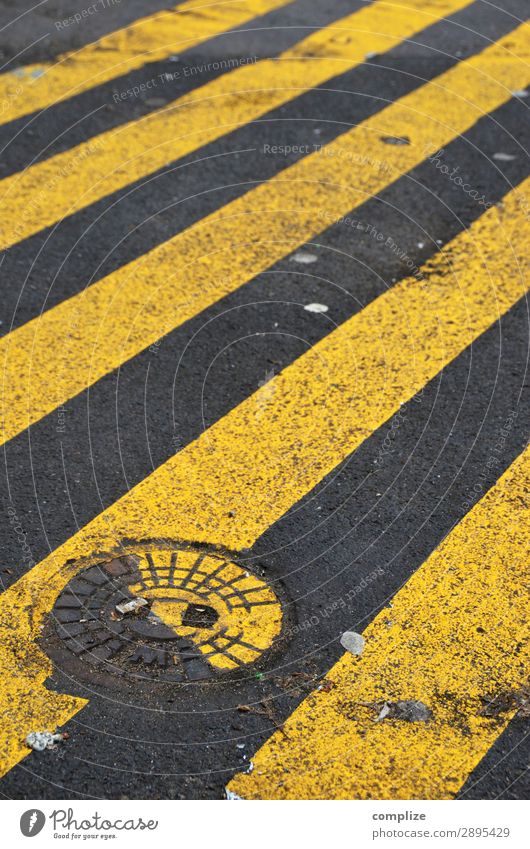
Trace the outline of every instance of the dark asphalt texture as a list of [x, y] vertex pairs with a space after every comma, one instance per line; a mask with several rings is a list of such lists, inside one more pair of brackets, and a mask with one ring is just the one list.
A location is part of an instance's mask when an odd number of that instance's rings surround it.
[[[290, 621], [301, 624], [316, 616], [319, 625], [299, 629], [263, 671], [263, 677], [222, 684], [127, 689], [102, 676], [58, 666], [49, 688], [91, 698], [89, 705], [69, 723], [70, 740], [56, 752], [34, 753], [0, 781], [0, 793], [6, 798], [222, 798], [225, 785], [275, 729], [269, 716], [237, 712], [237, 705], [272, 700], [275, 721], [287, 717], [342, 653], [338, 637], [347, 629], [362, 631], [465, 513], [461, 505], [484, 470], [491, 447], [511, 410], [519, 412], [501, 462], [486, 484], [490, 487], [527, 444], [530, 406], [527, 370], [530, 337], [528, 303], [523, 299], [405, 406], [398, 429], [389, 421], [239, 559], [263, 568], [268, 580], [284, 587]], [[405, 263], [367, 234], [339, 222], [306, 246], [320, 260], [309, 268], [285, 259], [191, 320], [66, 405], [66, 432], [59, 432], [56, 411], [5, 446], [3, 470], [5, 497], [0, 577], [5, 588], [23, 573], [18, 541], [7, 520], [7, 505], [15, 508], [37, 562], [171, 456], [177, 445], [186, 445], [304, 351], [407, 274]], [[505, 0], [502, 11], [482, 1], [423, 32], [413, 41], [369, 62], [158, 172], [155, 176], [115, 194], [5, 252], [0, 332], [6, 333], [136, 257], [290, 165], [296, 158], [265, 155], [263, 145], [324, 143], [508, 32], [527, 11], [526, 0]], [[418, 266], [484, 211], [427, 161], [354, 212], [354, 217], [376, 227], [400, 245]], [[50, 109], [46, 116], [30, 116], [0, 129], [0, 178], [151, 110], [143, 100], [114, 104], [111, 93], [174, 67], [157, 63]], [[530, 130], [525, 100], [515, 98], [445, 148], [447, 166], [458, 165], [467, 182], [495, 203], [528, 175]], [[274, 56], [307, 34], [307, 25], [322, 26], [365, 5], [361, 2], [298, 0], [234, 34], [221, 36], [179, 57], [182, 64], [201, 64], [223, 56]], [[46, 4], [0, 32], [0, 51], [7, 60], [36, 40], [15, 62], [44, 61], [170, 3], [135, 0], [60, 34], [54, 31], [53, 21], [85, 4], [61, 2]], [[527, 799], [530, 789], [528, 720], [515, 719], [467, 781], [460, 798]], [[338, 606], [331, 617], [324, 612], [377, 568], [382, 570], [347, 610]], [[0, 1], [0, 27], [24, 11], [25, 4]], [[301, 306], [314, 300], [330, 306], [326, 315], [309, 314]], [[391, 433], [393, 451], [379, 464], [382, 443]], [[190, 82], [182, 78], [182, 88], [168, 91], [168, 100], [183, 93]], [[506, 163], [491, 158], [500, 150], [516, 157]], [[203, 75], [190, 84], [204, 84], [210, 77]]]

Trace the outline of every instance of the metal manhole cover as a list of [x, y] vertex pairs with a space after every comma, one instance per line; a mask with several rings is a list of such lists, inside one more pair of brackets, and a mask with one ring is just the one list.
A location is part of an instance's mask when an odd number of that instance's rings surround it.
[[282, 628], [282, 607], [278, 597], [265, 580], [222, 555], [195, 548], [165, 544], [148, 544], [128, 549], [128, 553], [115, 559], [90, 565], [70, 581], [57, 599], [52, 615], [57, 634], [63, 646], [80, 660], [122, 676], [174, 683], [212, 678], [224, 673], [234, 672], [256, 662], [279, 638]]

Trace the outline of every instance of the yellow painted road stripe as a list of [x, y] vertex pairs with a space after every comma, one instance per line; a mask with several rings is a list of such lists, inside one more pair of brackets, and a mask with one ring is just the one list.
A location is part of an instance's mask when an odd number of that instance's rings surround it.
[[506, 197], [502, 207], [493, 207], [424, 267], [425, 281], [408, 277], [347, 321], [111, 506], [38, 564], [0, 597], [0, 762], [6, 771], [28, 752], [21, 741], [30, 729], [66, 722], [83, 703], [47, 692], [42, 686], [52, 666], [35, 645], [43, 622], [65, 582], [83, 567], [78, 558], [115, 551], [122, 539], [182, 539], [221, 545], [236, 551], [250, 546], [273, 523], [328, 474], [409, 399], [525, 293], [530, 281], [527, 247], [530, 231], [528, 204], [529, 179]]
[[[287, 719], [283, 734], [275, 734], [253, 758], [254, 772], [236, 776], [229, 788], [244, 798], [421, 799], [452, 799], [514, 715], [518, 689], [527, 684], [530, 655], [528, 544], [530, 533], [530, 448], [526, 449], [497, 483], [448, 536], [365, 631], [365, 647], [361, 657], [345, 654], [326, 676], [336, 686], [330, 691], [316, 691]], [[433, 712], [428, 722], [409, 722], [390, 717], [376, 721], [384, 704], [419, 699]], [[484, 709], [495, 695], [514, 708], [495, 716], [484, 716]]]
[[[526, 86], [530, 79], [528, 27], [520, 27], [506, 38], [389, 107], [322, 148], [135, 261], [0, 339], [3, 388], [1, 415], [3, 441], [8, 440], [190, 318], [245, 283], [394, 181], [424, 159], [427, 151], [442, 147], [475, 123], [483, 114], [507, 101], [512, 90]], [[383, 140], [389, 136], [408, 136], [410, 145], [388, 145]]]
[[77, 50], [59, 56], [55, 63], [26, 65], [14, 71], [0, 75], [0, 123], [5, 123], [37, 111], [142, 67], [145, 63], [160, 61], [180, 51], [187, 50], [223, 32], [232, 29], [274, 9], [285, 5], [291, 0], [189, 0], [170, 9], [149, 16]]
[[[423, 28], [433, 18], [423, 10], [424, 0], [409, 0], [397, 6], [381, 0], [332, 25], [316, 32], [279, 56], [279, 60], [267, 60], [237, 68], [143, 118], [113, 129], [0, 182], [0, 193], [3, 215], [0, 225], [0, 249], [27, 237], [96, 201], [152, 173], [167, 164], [253, 120], [364, 60], [367, 51], [382, 52]], [[468, 4], [471, 0], [440, 0], [435, 7], [441, 17]]]

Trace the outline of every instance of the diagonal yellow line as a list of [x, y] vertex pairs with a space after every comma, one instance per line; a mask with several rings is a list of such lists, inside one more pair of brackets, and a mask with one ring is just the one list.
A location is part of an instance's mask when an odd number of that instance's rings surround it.
[[[527, 684], [530, 655], [528, 548], [530, 529], [530, 448], [526, 449], [497, 483], [448, 536], [365, 631], [365, 647], [361, 657], [345, 654], [326, 676], [334, 685], [330, 691], [316, 691], [296, 709], [284, 726], [284, 734], [276, 734], [256, 753], [253, 774], [236, 776], [229, 789], [245, 798], [306, 799], [452, 799], [517, 711], [517, 693]], [[418, 700], [433, 714], [427, 721], [407, 722], [394, 714], [398, 702]], [[391, 714], [377, 721], [386, 703]], [[500, 712], [495, 711], [495, 696]]]
[[[380, 191], [423, 160], [427, 153], [441, 147], [472, 126], [483, 114], [509, 100], [512, 90], [524, 87], [530, 79], [530, 67], [525, 60], [529, 51], [528, 27], [521, 26], [497, 44], [447, 72], [279, 174], [140, 258], [0, 339], [3, 386], [1, 424], [5, 442], [187, 320], [237, 288]], [[397, 146], [384, 143], [388, 136], [410, 137], [410, 144]]]
[[[0, 193], [4, 215], [0, 228], [0, 247], [4, 248], [27, 237], [98, 200], [152, 173], [167, 164], [253, 120], [364, 60], [367, 51], [381, 52], [394, 46], [432, 21], [432, 16], [426, 15], [423, 0], [410, 0], [398, 5], [380, 0], [326, 28], [317, 31], [278, 57], [244, 65], [210, 82], [147, 116], [101, 134], [73, 148], [0, 181]], [[437, 7], [438, 16], [443, 16], [468, 4], [471, 0], [443, 0]], [[165, 92], [171, 91], [171, 82], [166, 82]]]
[[[78, 50], [60, 55], [55, 63], [25, 65], [12, 72], [0, 75], [0, 123], [5, 123], [46, 108], [89, 89], [119, 77], [148, 63], [162, 60], [179, 51], [187, 50], [217, 35], [247, 22], [253, 18], [285, 5], [292, 0], [189, 0], [172, 8], [141, 19]], [[60, 32], [64, 27], [58, 19], [56, 29]]]
[[514, 304], [528, 288], [529, 178], [498, 207], [494, 206], [423, 268], [424, 280], [408, 277], [338, 328], [153, 473], [38, 564], [0, 597], [0, 761], [5, 772], [28, 753], [22, 741], [31, 728], [64, 723], [81, 707], [83, 702], [48, 692], [43, 685], [52, 666], [35, 644], [47, 614], [65, 583], [84, 566], [78, 558], [119, 550], [120, 540], [179, 539], [220, 545], [237, 551], [250, 546], [273, 523], [327, 475], [422, 387]]

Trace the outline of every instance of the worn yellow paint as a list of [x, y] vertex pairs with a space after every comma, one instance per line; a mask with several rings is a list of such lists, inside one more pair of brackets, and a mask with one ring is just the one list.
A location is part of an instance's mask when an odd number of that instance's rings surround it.
[[[3, 386], [1, 408], [3, 442], [9, 439], [220, 298], [234, 290], [397, 179], [431, 152], [465, 131], [485, 113], [510, 98], [512, 90], [524, 87], [530, 79], [527, 29], [520, 27], [505, 39], [422, 87], [240, 198], [207, 217], [164, 244], [0, 339]], [[385, 136], [410, 136], [411, 145], [395, 146], [383, 142]]]
[[[330, 26], [316, 32], [283, 53], [278, 58], [245, 65], [227, 73], [145, 117], [113, 129], [0, 182], [3, 216], [0, 226], [0, 248], [4, 248], [50, 225], [96, 201], [154, 172], [161, 167], [247, 123], [363, 60], [368, 50], [380, 51], [390, 48], [423, 27], [429, 18], [422, 9], [424, 0], [411, 0], [396, 6], [381, 0]], [[468, 4], [471, 0], [442, 0], [436, 7], [441, 16]], [[171, 91], [169, 83], [164, 90], [166, 94]]]
[[[245, 798], [440, 799], [453, 797], [516, 712], [512, 709], [495, 716], [484, 716], [484, 708], [495, 695], [505, 702], [527, 683], [530, 655], [528, 541], [530, 534], [530, 448], [526, 449], [482, 500], [462, 520], [365, 631], [365, 649], [359, 658], [346, 653], [327, 673], [334, 689], [314, 692], [289, 718], [282, 734], [276, 734], [256, 753], [252, 775], [236, 775], [229, 788]], [[413, 723], [391, 718], [375, 721], [384, 703], [411, 699], [423, 701], [433, 713], [430, 721]]]
[[260, 15], [287, 4], [288, 0], [188, 0], [171, 9], [162, 11], [139, 20], [92, 43], [77, 50], [60, 55], [54, 63], [24, 65], [14, 71], [0, 75], [0, 123], [5, 123], [46, 108], [96, 86], [110, 81], [152, 62], [160, 61], [174, 54], [191, 48], [223, 32], [239, 26]]
[[[273, 645], [282, 628], [282, 613], [281, 604], [272, 589], [265, 581], [220, 555], [206, 555], [201, 551], [180, 548], [177, 552], [177, 560], [170, 585], [168, 579], [173, 550], [154, 544], [149, 547], [151, 566], [143, 558], [138, 566], [142, 582], [130, 587], [131, 592], [150, 601], [152, 612], [169, 627], [195, 645], [214, 668], [230, 670], [257, 660], [261, 654]], [[183, 624], [183, 617], [189, 604], [208, 605], [216, 611], [218, 618], [213, 627], [203, 628]], [[236, 590], [239, 597], [233, 597]]]
[[[43, 621], [66, 582], [84, 565], [77, 558], [119, 551], [120, 539], [178, 539], [222, 545], [237, 551], [249, 546], [274, 522], [329, 473], [409, 399], [525, 293], [530, 281], [527, 247], [530, 229], [527, 212], [530, 178], [506, 197], [502, 206], [493, 207], [424, 266], [425, 280], [406, 278], [338, 328], [116, 502], [38, 564], [0, 597], [0, 714], [3, 726], [0, 735], [0, 760], [5, 771], [27, 753], [20, 739], [32, 726], [44, 697], [43, 682], [52, 669], [48, 660], [34, 647]], [[64, 723], [74, 712], [73, 705], [57, 711], [57, 723]]]

